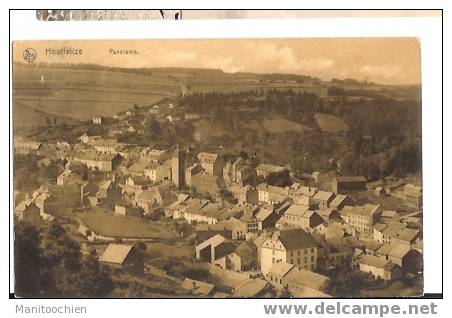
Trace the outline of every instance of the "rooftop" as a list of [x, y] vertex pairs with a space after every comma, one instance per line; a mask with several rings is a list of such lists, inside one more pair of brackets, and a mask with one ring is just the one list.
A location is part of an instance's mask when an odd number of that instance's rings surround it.
[[111, 243], [107, 246], [107, 248], [99, 258], [100, 263], [101, 262], [105, 262], [118, 264], [122, 264], [131, 251], [133, 247], [132, 245], [115, 244]]

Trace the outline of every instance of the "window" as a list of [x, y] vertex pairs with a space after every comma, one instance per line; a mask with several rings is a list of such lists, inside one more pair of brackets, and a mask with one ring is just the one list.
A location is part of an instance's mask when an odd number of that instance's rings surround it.
[[314, 256], [311, 256], [311, 262], [314, 262]]

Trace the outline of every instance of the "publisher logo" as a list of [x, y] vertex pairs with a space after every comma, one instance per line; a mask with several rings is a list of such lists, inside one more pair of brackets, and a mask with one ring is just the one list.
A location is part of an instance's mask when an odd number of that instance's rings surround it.
[[36, 50], [32, 48], [28, 48], [24, 50], [23, 55], [24, 60], [30, 63], [34, 62], [36, 60], [37, 56]]

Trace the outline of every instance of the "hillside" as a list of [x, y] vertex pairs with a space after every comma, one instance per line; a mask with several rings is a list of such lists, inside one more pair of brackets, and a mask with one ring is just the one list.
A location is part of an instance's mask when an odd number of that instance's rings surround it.
[[13, 107], [13, 125], [15, 129], [19, 128], [32, 127], [38, 127], [47, 126], [48, 123], [56, 123], [60, 124], [65, 123], [71, 125], [79, 123], [80, 122], [70, 117], [62, 116], [51, 115], [42, 111], [34, 109], [20, 103], [14, 102]]
[[80, 120], [88, 120], [95, 116], [110, 116], [130, 108], [133, 104], [150, 105], [164, 98], [177, 96], [180, 89], [175, 80], [161, 74], [151, 75], [100, 70], [89, 70], [70, 68], [43, 68], [19, 65], [15, 65], [13, 75], [13, 93], [15, 101], [31, 108], [50, 114], [58, 116], [68, 116]]

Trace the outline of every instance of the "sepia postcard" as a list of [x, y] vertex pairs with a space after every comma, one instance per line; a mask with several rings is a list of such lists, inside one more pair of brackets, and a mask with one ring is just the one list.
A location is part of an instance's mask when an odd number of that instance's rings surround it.
[[[18, 41], [13, 43], [12, 94], [15, 296], [29, 298], [334, 298], [417, 297], [423, 295], [423, 205], [421, 122], [421, 52], [418, 38], [299, 38], [251, 39]], [[47, 13], [42, 11], [40, 18], [49, 20]]]

